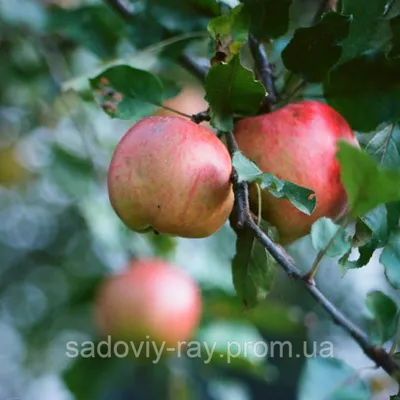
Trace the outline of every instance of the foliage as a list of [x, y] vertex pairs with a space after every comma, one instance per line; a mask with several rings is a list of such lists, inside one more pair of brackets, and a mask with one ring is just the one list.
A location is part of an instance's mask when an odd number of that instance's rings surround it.
[[[280, 358], [237, 355], [233, 363], [222, 362], [228, 358], [226, 346], [218, 350], [210, 364], [203, 359], [175, 358], [166, 363], [147, 365], [131, 359], [69, 358], [65, 355], [65, 342], [100, 341], [93, 322], [93, 307], [98, 286], [105, 277], [122, 269], [131, 257], [158, 256], [175, 261], [195, 277], [204, 293], [204, 317], [197, 336], [206, 343], [253, 340], [305, 340], [304, 325], [309, 329], [308, 340], [326, 341], [327, 331], [342, 348], [355, 350], [325, 319], [317, 318], [320, 329], [313, 329], [313, 314], [303, 314], [314, 305], [293, 282], [280, 276], [276, 261], [247, 230], [235, 231], [228, 225], [208, 239], [196, 241], [127, 231], [110, 208], [105, 184], [108, 165], [114, 147], [132, 122], [154, 113], [166, 99], [173, 97], [183, 86], [197, 82], [184, 60], [187, 55], [205, 70], [204, 90], [213, 129], [230, 133], [236, 119], [257, 114], [268, 97], [246, 42], [250, 32], [269, 54], [277, 54], [274, 72], [280, 104], [304, 98], [313, 98], [328, 103], [345, 117], [360, 139], [361, 150], [342, 143], [336, 152], [349, 201], [348, 217], [342, 225], [323, 217], [314, 224], [310, 236], [288, 250], [310, 268], [317, 253], [331, 257], [325, 260], [332, 268], [320, 268], [317, 280], [332, 299], [379, 345], [396, 348], [400, 281], [400, 58], [400, 9], [397, 0], [339, 1], [336, 9], [322, 12], [320, 1], [137, 0], [121, 1], [28, 0], [0, 2], [0, 49], [3, 55], [0, 65], [0, 249], [0, 338], [5, 349], [0, 376], [0, 398], [45, 398], [56, 381], [54, 400], [67, 398], [67, 392], [77, 400], [116, 398], [158, 398], [168, 392], [172, 398], [231, 398], [229, 389], [244, 393], [244, 398], [365, 399], [375, 390], [370, 380], [359, 378], [360, 365], [338, 358], [310, 358], [303, 369], [304, 355]], [[280, 200], [289, 201], [303, 213], [312, 214], [318, 201], [311, 191], [263, 171], [237, 151], [232, 160], [240, 182], [255, 182]], [[127, 5], [128, 13], [117, 12], [120, 3]], [[269, 234], [271, 228], [261, 221], [260, 227]], [[343, 298], [359, 302], [357, 307], [348, 304]], [[368, 288], [367, 296], [360, 288], [363, 281]], [[273, 373], [275, 362], [283, 378]]]

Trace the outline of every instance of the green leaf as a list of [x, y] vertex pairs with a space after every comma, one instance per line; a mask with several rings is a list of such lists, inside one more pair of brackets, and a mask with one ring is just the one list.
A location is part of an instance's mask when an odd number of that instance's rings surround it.
[[387, 203], [386, 209], [387, 207], [387, 218], [388, 230], [391, 231], [395, 230], [398, 226], [400, 221], [400, 202], [393, 202], [388, 204]]
[[160, 25], [156, 19], [152, 17], [149, 13], [141, 12], [131, 16], [129, 24], [125, 24], [128, 32], [127, 37], [132, 44], [138, 49], [142, 49], [148, 46], [153, 45], [162, 41], [165, 36], [165, 32], [164, 28]]
[[232, 161], [233, 166], [238, 174], [238, 179], [239, 181], [257, 182], [260, 186], [261, 189], [267, 189], [271, 195], [277, 198], [286, 199], [290, 201], [294, 206], [305, 214], [310, 215], [314, 210], [316, 206], [316, 201], [315, 192], [311, 190], [281, 179], [270, 173], [263, 173], [256, 164], [248, 159], [241, 152], [235, 152]]
[[314, 191], [297, 185], [293, 183], [280, 179], [269, 173], [263, 173], [259, 179], [258, 179], [261, 189], [268, 189], [270, 194], [277, 198], [289, 200], [296, 208], [307, 215], [311, 215], [315, 209], [317, 200]]
[[[349, 269], [360, 268], [368, 263], [375, 250], [383, 247], [388, 243], [390, 230], [397, 226], [399, 219], [399, 212], [394, 203], [379, 206], [357, 219], [355, 236], [353, 238], [353, 247], [359, 247], [359, 255], [358, 259], [351, 261], [348, 260], [350, 253], [341, 259], [340, 263], [344, 268], [345, 271]], [[376, 134], [368, 144], [366, 148], [367, 153], [374, 157], [382, 166], [389, 167], [398, 167], [400, 160], [397, 148], [398, 137], [398, 130], [393, 128], [393, 126], [389, 126]]]
[[389, 297], [381, 291], [374, 291], [367, 294], [366, 306], [370, 314], [372, 321], [370, 336], [372, 342], [382, 345], [394, 336], [396, 332], [399, 314], [398, 313], [399, 311], [396, 303]]
[[249, 322], [261, 330], [276, 334], [283, 334], [292, 333], [298, 335], [305, 332], [304, 326], [299, 319], [292, 319], [291, 311], [284, 304], [273, 302], [264, 302], [257, 307], [244, 313], [241, 307], [241, 300], [237, 295], [225, 292], [220, 289], [205, 288], [202, 290], [204, 297], [204, 323], [219, 321], [227, 321], [230, 323], [244, 322]]
[[362, 132], [369, 132], [375, 130], [380, 124], [396, 122], [400, 117], [400, 85], [399, 60], [388, 60], [383, 53], [368, 53], [357, 59], [342, 65], [332, 71], [324, 84], [324, 95], [330, 105], [334, 108], [347, 120], [354, 130]]
[[246, 116], [255, 114], [258, 110], [262, 101], [266, 94], [263, 86], [259, 81], [255, 80], [254, 73], [241, 65], [239, 53], [227, 63], [217, 63], [211, 67], [206, 76], [205, 85], [206, 94], [205, 98], [210, 105], [211, 123], [215, 128], [224, 131], [233, 131], [233, 115]]
[[289, 11], [292, 1], [293, 0], [242, 0], [246, 11], [251, 15], [251, 31], [255, 36], [257, 38], [261, 40], [266, 40], [284, 35], [288, 31], [289, 25]]
[[344, 257], [338, 262], [342, 265], [344, 273], [349, 269], [360, 268], [367, 264], [370, 260], [375, 250], [383, 247], [387, 244], [389, 237], [388, 215], [386, 206], [381, 205], [356, 220], [356, 231], [353, 240], [353, 247], [359, 247], [359, 256], [356, 260], [350, 261], [348, 260], [350, 253]]
[[240, 51], [241, 46], [247, 42], [250, 23], [249, 15], [243, 10], [243, 5], [240, 5], [231, 10], [229, 14], [217, 17], [210, 21], [208, 25], [208, 31], [216, 43], [216, 49], [222, 52], [228, 56], [228, 60]]
[[390, 25], [390, 21], [386, 19], [380, 19], [377, 24], [376, 29], [372, 37], [369, 42], [369, 47], [368, 51], [381, 51], [387, 55], [390, 51], [392, 47], [392, 33]]
[[[398, 224], [400, 212], [397, 208], [395, 203], [391, 203], [386, 206], [381, 205], [356, 220], [356, 231], [353, 240], [353, 247], [359, 247], [359, 257], [355, 260], [349, 261], [350, 251], [339, 261], [344, 273], [349, 269], [360, 268], [367, 264], [370, 260], [375, 250], [383, 247], [388, 243], [390, 230], [396, 228]], [[375, 158], [380, 165], [389, 168], [397, 168], [400, 164], [400, 159], [398, 150], [399, 136], [399, 130], [394, 125], [390, 125], [385, 128], [376, 134], [366, 146], [366, 152]]]
[[388, 215], [386, 206], [380, 205], [374, 209], [364, 215], [360, 218], [363, 223], [370, 230], [372, 235], [367, 243], [375, 249], [381, 248], [385, 246], [388, 242], [389, 238], [389, 230], [387, 218]]
[[137, 120], [153, 113], [161, 104], [163, 100], [163, 87], [159, 79], [151, 73], [124, 65], [119, 65], [107, 69], [94, 78], [90, 79], [90, 84], [96, 101], [103, 109], [106, 113], [112, 117], [128, 120]]
[[361, 247], [359, 251], [360, 253], [359, 257], [355, 260], [349, 260], [350, 254], [351, 256], [351, 251], [347, 252], [339, 261], [339, 265], [340, 265], [342, 269], [342, 273], [344, 276], [346, 272], [351, 269], [357, 269], [367, 265], [371, 258], [373, 254], [373, 250], [372, 250], [368, 247]]
[[[126, 359], [110, 358], [102, 358], [99, 356], [92, 358], [87, 358], [79, 357], [68, 370], [64, 372], [63, 378], [68, 388], [77, 400], [96, 400], [105, 393], [108, 389], [114, 385], [122, 385], [126, 379], [133, 374], [133, 366], [132, 361], [127, 358]], [[78, 346], [76, 349], [81, 350]], [[87, 382], [91, 382], [90, 386]], [[106, 351], [104, 348], [102, 351]]]
[[400, 141], [400, 131], [396, 125], [392, 124], [383, 129], [379, 132], [374, 135], [374, 136], [367, 145], [365, 149], [367, 153], [374, 157], [379, 163], [381, 165], [388, 168], [398, 168], [400, 165], [400, 155], [399, 151]]
[[[270, 193], [277, 198], [281, 198], [289, 200], [296, 208], [307, 215], [311, 215], [315, 209], [317, 200], [314, 191], [297, 185], [291, 182], [281, 180], [275, 177], [274, 178], [271, 186], [266, 183], [269, 179], [272, 174], [268, 174], [264, 173], [261, 181], [260, 186], [263, 190], [266, 186]], [[279, 186], [283, 183], [282, 187]]]
[[299, 400], [364, 400], [372, 398], [369, 386], [363, 381], [360, 378], [354, 369], [339, 359], [334, 358], [312, 357], [307, 360], [306, 367], [301, 377], [299, 393]]
[[209, 354], [212, 347], [212, 343], [207, 345], [208, 346], [207, 350], [204, 346], [201, 350], [202, 355], [201, 358], [210, 362], [214, 366], [221, 365], [224, 369], [228, 369], [240, 373], [242, 373], [244, 369], [250, 375], [257, 379], [265, 379], [265, 377], [269, 375], [269, 373], [273, 374], [272, 367], [269, 371], [269, 366], [263, 363], [258, 360], [253, 360], [243, 354], [233, 356], [227, 350], [223, 350], [214, 349], [211, 355]]
[[[353, 242], [353, 247], [360, 247], [366, 245], [371, 239], [372, 235], [372, 231], [370, 227], [362, 220], [362, 217], [360, 217], [356, 219], [355, 229], [355, 233], [352, 240]], [[380, 206], [377, 208], [384, 208], [384, 206]]]
[[223, 38], [231, 34], [232, 42], [246, 42], [248, 38], [248, 33], [250, 21], [249, 17], [243, 10], [243, 5], [239, 5], [231, 10], [229, 14], [217, 17], [211, 20], [208, 25], [208, 31], [215, 40], [218, 37]]
[[236, 151], [232, 158], [232, 164], [238, 174], [238, 181], [241, 182], [246, 181], [251, 182], [258, 179], [262, 173], [262, 172], [255, 163], [251, 161], [243, 155], [240, 151]]
[[297, 29], [292, 39], [282, 53], [282, 59], [286, 68], [300, 75], [306, 80], [310, 82], [316, 82], [323, 81], [329, 71], [339, 59], [342, 51], [340, 44], [343, 39], [347, 36], [351, 18], [332, 12], [323, 15], [322, 20], [317, 24], [310, 27]]
[[384, 14], [386, 19], [391, 19], [399, 15], [400, 13], [400, 1], [398, 0], [389, 0], [387, 3]]
[[349, 206], [349, 214], [353, 217], [360, 216], [381, 204], [393, 201], [400, 200], [400, 172], [392, 171], [381, 168], [367, 153], [343, 141], [340, 141], [337, 156], [341, 166], [341, 179], [345, 187], [347, 193]]
[[391, 233], [388, 244], [384, 249], [380, 256], [380, 262], [384, 267], [386, 276], [390, 284], [396, 289], [400, 289], [400, 231], [399, 229]]
[[189, 0], [185, 1], [177, 0], [147, 0], [147, 12], [162, 26], [169, 31], [174, 32], [186, 32], [205, 30], [210, 17], [212, 17], [219, 14], [219, 8], [215, 1], [195, 0]]
[[392, 36], [392, 46], [388, 56], [392, 58], [398, 58], [400, 55], [400, 15], [398, 15], [398, 16], [390, 20], [390, 25]]
[[126, 28], [120, 19], [110, 12], [106, 7], [101, 5], [97, 6], [87, 6], [76, 9], [70, 10], [58, 8], [54, 8], [50, 15], [48, 28], [50, 32], [57, 33], [74, 41], [85, 47], [103, 59], [108, 59], [115, 56], [116, 47]]
[[220, 9], [219, 5], [218, 0], [189, 0], [189, 2], [193, 4], [193, 7], [195, 7], [205, 11], [206, 12], [216, 15], [220, 13]]
[[349, 34], [342, 44], [343, 51], [339, 63], [344, 63], [355, 58], [370, 48], [370, 42], [373, 37], [382, 18], [386, 7], [387, 0], [375, 0], [368, 3], [368, 7], [365, 6], [365, 3], [358, 0], [342, 0], [342, 9], [341, 13], [353, 16], [350, 26]]
[[[232, 274], [234, 286], [238, 296], [242, 301], [246, 308], [253, 308], [261, 301], [265, 299], [271, 289], [274, 279], [276, 268], [276, 262], [273, 258], [255, 238], [253, 233], [250, 229], [246, 228], [238, 233], [236, 244], [236, 253], [232, 261]], [[265, 229], [267, 226], [265, 222], [260, 226]]]
[[351, 238], [344, 228], [336, 224], [329, 218], [324, 217], [319, 219], [312, 225], [311, 232], [311, 238], [314, 249], [319, 252], [325, 249], [328, 244], [330, 244], [325, 254], [330, 257], [342, 256], [351, 249]]

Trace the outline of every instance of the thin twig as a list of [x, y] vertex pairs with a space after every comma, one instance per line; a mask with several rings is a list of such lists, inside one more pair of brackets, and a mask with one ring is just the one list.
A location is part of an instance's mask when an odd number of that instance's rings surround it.
[[266, 52], [263, 45], [257, 41], [255, 37], [250, 33], [248, 40], [249, 46], [255, 62], [255, 66], [257, 73], [258, 77], [264, 86], [267, 92], [267, 95], [261, 108], [263, 112], [267, 112], [271, 111], [272, 107], [277, 101], [277, 93], [274, 80], [273, 73], [271, 65], [268, 60]]
[[[302, 272], [289, 260], [280, 247], [271, 240], [254, 221], [250, 213], [248, 197], [248, 186], [247, 182], [238, 182], [236, 171], [232, 174], [233, 180], [233, 187], [235, 198], [236, 212], [239, 213], [237, 228], [240, 229], [245, 226], [251, 230], [256, 238], [273, 257], [286, 273], [289, 276], [301, 282], [307, 290], [330, 316], [333, 321], [344, 329], [358, 344], [367, 356], [386, 371], [390, 376], [400, 374], [400, 369], [393, 357], [386, 352], [383, 348], [370, 344], [368, 340], [368, 336], [331, 303], [317, 287], [314, 283], [304, 279]], [[238, 149], [236, 141], [232, 133], [225, 133], [228, 149], [232, 157]]]

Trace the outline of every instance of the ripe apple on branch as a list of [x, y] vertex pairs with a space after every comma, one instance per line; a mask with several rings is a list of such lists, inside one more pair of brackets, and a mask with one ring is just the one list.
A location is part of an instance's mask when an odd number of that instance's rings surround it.
[[[228, 152], [214, 134], [203, 127], [177, 117], [149, 117], [136, 124], [128, 131], [115, 150], [110, 167], [108, 181], [111, 202], [117, 213], [126, 224], [134, 230], [141, 231], [151, 228], [161, 233], [167, 233], [185, 237], [204, 237], [216, 232], [228, 218], [233, 204], [233, 194], [230, 182], [231, 164]], [[346, 208], [346, 193], [340, 181], [340, 166], [335, 157], [338, 139], [346, 140], [358, 146], [357, 140], [347, 122], [334, 110], [325, 104], [315, 101], [304, 101], [287, 105], [270, 113], [240, 120], [236, 123], [234, 132], [239, 148], [243, 154], [258, 165], [261, 170], [314, 191], [317, 199], [317, 208], [311, 215], [306, 215], [294, 207], [288, 200], [275, 198], [264, 189], [262, 197], [262, 217], [278, 229], [280, 243], [288, 244], [309, 233], [312, 225], [319, 218], [325, 216], [334, 219], [342, 215]], [[257, 192], [253, 186], [251, 190], [251, 204], [255, 212], [258, 206]]]

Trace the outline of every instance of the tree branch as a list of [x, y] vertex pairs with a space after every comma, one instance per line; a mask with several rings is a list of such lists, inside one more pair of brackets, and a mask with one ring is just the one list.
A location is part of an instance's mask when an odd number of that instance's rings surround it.
[[[400, 369], [393, 357], [382, 348], [369, 343], [367, 335], [361, 330], [330, 302], [318, 288], [313, 281], [307, 280], [300, 270], [288, 258], [280, 246], [276, 245], [262, 230], [255, 222], [252, 217], [250, 212], [248, 196], [248, 186], [247, 182], [238, 182], [236, 171], [232, 173], [233, 187], [235, 198], [235, 210], [238, 214], [237, 224], [237, 228], [240, 229], [246, 226], [251, 230], [256, 238], [273, 257], [284, 270], [288, 276], [293, 278], [301, 282], [307, 290], [330, 316], [333, 321], [344, 329], [358, 344], [369, 358], [375, 362], [377, 366], [382, 367], [390, 376], [400, 374]], [[233, 134], [226, 131], [227, 146], [231, 156], [239, 149]]]
[[262, 44], [258, 42], [252, 34], [250, 34], [248, 41], [251, 52], [255, 62], [255, 65], [258, 77], [264, 86], [268, 94], [264, 101], [260, 111], [266, 112], [270, 112], [272, 108], [273, 104], [277, 103], [277, 93], [274, 80], [273, 73], [271, 65], [268, 60], [267, 55], [264, 48]]

